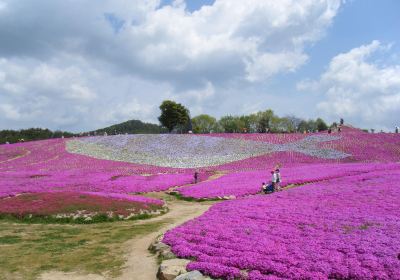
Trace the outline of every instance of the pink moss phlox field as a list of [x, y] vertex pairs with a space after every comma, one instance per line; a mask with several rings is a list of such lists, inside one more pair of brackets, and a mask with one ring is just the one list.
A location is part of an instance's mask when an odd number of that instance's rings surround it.
[[134, 175], [118, 177], [117, 173], [105, 173], [93, 171], [81, 170], [73, 170], [71, 171], [59, 171], [55, 172], [49, 171], [44, 172], [32, 171], [23, 171], [19, 172], [13, 171], [0, 173], [0, 197], [15, 195], [21, 193], [33, 193], [51, 191], [75, 191], [80, 192], [84, 191], [95, 192], [103, 192], [127, 194], [128, 193], [138, 193], [156, 191], [162, 191], [174, 186], [187, 184], [192, 182], [192, 174], [171, 174], [144, 176]]
[[[230, 173], [212, 181], [205, 181], [195, 185], [179, 188], [179, 193], [185, 197], [190, 197], [198, 199], [205, 198], [220, 198], [226, 196], [233, 196], [237, 197], [256, 194], [260, 192], [262, 182], [268, 183], [271, 182], [271, 177], [270, 170], [264, 171], [255, 171]], [[400, 164], [394, 163], [381, 164], [377, 163], [349, 163], [347, 164], [324, 164], [304, 165], [296, 167], [281, 168], [281, 173], [282, 179], [281, 186], [284, 187], [291, 184], [302, 184], [344, 177], [376, 170], [383, 170], [400, 169]]]
[[131, 214], [138, 214], [143, 210], [152, 210], [159, 209], [163, 205], [163, 201], [156, 199], [138, 196], [92, 192], [67, 192], [62, 191], [58, 192], [51, 192], [22, 194], [14, 197], [9, 197], [0, 199], [0, 215], [5, 214], [21, 217], [29, 214], [47, 216], [61, 214], [77, 213], [80, 211], [93, 214], [105, 213], [109, 214], [111, 212], [114, 214], [121, 215], [125, 217]]
[[350, 161], [365, 162], [398, 162], [400, 159], [400, 138], [399, 134], [391, 133], [366, 133], [361, 130], [349, 127], [343, 127], [342, 132], [340, 135], [342, 137], [339, 141], [335, 141], [318, 144], [322, 147], [336, 149], [351, 154], [351, 158], [344, 160], [344, 162]]
[[[21, 193], [34, 193], [52, 191], [81, 191], [115, 193], [138, 193], [156, 191], [162, 191], [174, 186], [192, 183], [193, 177], [192, 172], [155, 167], [135, 165], [128, 163], [100, 160], [79, 155], [71, 154], [65, 151], [65, 141], [61, 139], [40, 141], [0, 146], [0, 152], [4, 158], [0, 165], [0, 197], [15, 195]], [[203, 180], [205, 174], [201, 174]]]
[[161, 200], [153, 198], [136, 195], [132, 195], [115, 193], [94, 192], [81, 192], [81, 194], [85, 194], [93, 196], [97, 196], [114, 199], [115, 200], [120, 200], [133, 202], [137, 202], [145, 204], [164, 205], [164, 202]]
[[[268, 170], [269, 167], [276, 164], [280, 164], [285, 167], [296, 166], [302, 164], [335, 163], [368, 162], [396, 162], [400, 161], [400, 139], [399, 134], [389, 133], [377, 133], [373, 134], [364, 132], [362, 130], [349, 127], [343, 127], [341, 133], [332, 133], [331, 135], [340, 137], [340, 139], [317, 144], [318, 147], [339, 150], [352, 156], [341, 159], [327, 159], [314, 157], [297, 152], [289, 151], [276, 152], [226, 164], [215, 167], [207, 168], [209, 170], [228, 170], [233, 171]], [[319, 135], [328, 135], [323, 131], [322, 133], [300, 134], [234, 134], [211, 134], [201, 135], [204, 137], [216, 137], [235, 138], [279, 144], [284, 144], [293, 143], [301, 140], [308, 136]]]
[[172, 251], [180, 257], [194, 260], [186, 267], [190, 270], [199, 270], [206, 274], [216, 278], [229, 279], [239, 278], [246, 279], [400, 279], [400, 184], [400, 169], [382, 169], [316, 183], [269, 195], [260, 195], [222, 202], [214, 205], [205, 214], [166, 233], [163, 241], [172, 246]]

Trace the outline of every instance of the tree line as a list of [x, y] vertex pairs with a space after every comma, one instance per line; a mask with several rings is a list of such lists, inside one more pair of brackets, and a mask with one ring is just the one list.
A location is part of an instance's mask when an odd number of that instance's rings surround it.
[[58, 131], [52, 131], [48, 129], [36, 128], [28, 128], [30, 129], [12, 130], [0, 130], [0, 144], [8, 143], [12, 143], [28, 141], [41, 140], [53, 138], [70, 137], [74, 136], [75, 134], [68, 132], [62, 131], [56, 130]]
[[191, 131], [194, 133], [287, 133], [324, 131], [330, 129], [325, 121], [321, 118], [306, 120], [293, 116], [279, 117], [270, 109], [247, 115], [228, 115], [221, 117], [218, 121], [215, 117], [205, 114], [203, 114], [190, 118], [190, 111], [181, 104], [166, 99], [160, 106], [161, 114], [159, 118], [160, 123], [170, 132], [176, 132], [181, 133]]
[[189, 109], [181, 104], [166, 99], [160, 106], [161, 114], [158, 119], [159, 119], [161, 126], [156, 124], [144, 123], [138, 120], [132, 120], [94, 131], [76, 134], [59, 130], [55, 131], [41, 128], [33, 128], [17, 130], [0, 130], [0, 144], [56, 138], [67, 137], [91, 135], [114, 134], [154, 133], [154, 134], [170, 132], [185, 133], [191, 131], [195, 133], [279, 133], [310, 132], [327, 130], [328, 126], [320, 117], [315, 120], [306, 120], [292, 116], [279, 117], [270, 109], [247, 115], [227, 115], [222, 117], [218, 120], [214, 117], [206, 114], [202, 114], [191, 118]]

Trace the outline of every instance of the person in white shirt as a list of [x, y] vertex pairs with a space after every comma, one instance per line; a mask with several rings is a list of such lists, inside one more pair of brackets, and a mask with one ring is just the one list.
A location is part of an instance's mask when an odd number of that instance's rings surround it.
[[277, 177], [274, 170], [271, 170], [271, 174], [272, 176], [271, 180], [271, 184], [273, 187], [275, 191], [276, 189], [276, 187]]
[[276, 191], [280, 191], [281, 189], [280, 185], [281, 181], [281, 177], [280, 170], [279, 168], [276, 168], [274, 173], [273, 176], [275, 183], [275, 189]]

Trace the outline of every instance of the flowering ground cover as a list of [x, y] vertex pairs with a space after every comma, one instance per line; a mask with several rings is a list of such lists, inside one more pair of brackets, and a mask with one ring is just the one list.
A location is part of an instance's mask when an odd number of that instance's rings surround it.
[[[344, 126], [341, 133], [333, 133], [329, 136], [336, 137], [340, 137], [340, 139], [331, 141], [321, 142], [316, 144], [319, 148], [331, 149], [342, 152], [351, 156], [332, 161], [328, 161], [314, 158], [314, 163], [329, 162], [398, 162], [400, 159], [400, 139], [399, 134], [391, 133], [368, 133], [352, 127]], [[324, 132], [323, 133], [301, 134], [216, 134], [212, 134], [211, 136], [249, 140], [280, 144], [296, 143], [310, 136], [321, 135], [329, 135]], [[298, 163], [307, 163], [313, 162], [309, 159], [305, 162], [300, 158], [292, 158], [293, 155], [287, 154], [280, 158], [276, 158], [277, 162], [281, 162], [285, 164]]]
[[[200, 198], [217, 198], [234, 195], [234, 200], [219, 202], [202, 216], [168, 232], [164, 239], [178, 256], [194, 260], [187, 267], [191, 270], [197, 269], [216, 278], [274, 279], [399, 279], [400, 250], [399, 221], [400, 138], [398, 134], [369, 134], [346, 126], [342, 133], [290, 134], [222, 134], [200, 135], [126, 135], [72, 139], [57, 139], [0, 146], [0, 214], [21, 217], [33, 215], [67, 217], [71, 216], [112, 215], [122, 219], [138, 213], [160, 211], [164, 205], [163, 201], [144, 197], [149, 192], [167, 190], [172, 187], [185, 197]], [[282, 186], [308, 184], [269, 195], [259, 195], [261, 183], [270, 181], [270, 169], [281, 165]], [[16, 265], [25, 249], [22, 245], [14, 258]], [[193, 185], [193, 172], [199, 170], [200, 182]], [[125, 241], [131, 236], [132, 227], [123, 230]], [[13, 242], [17, 239], [5, 236], [5, 242]], [[75, 246], [86, 246], [85, 242], [77, 240]], [[52, 258], [49, 263], [63, 263]], [[106, 228], [101, 230], [113, 236]], [[11, 248], [5, 255], [12, 253]], [[42, 253], [40, 245], [37, 250]]]
[[314, 135], [308, 135], [294, 142], [280, 143], [272, 143], [265, 141], [256, 141], [253, 137], [249, 139], [243, 139], [232, 137], [220, 137], [214, 136], [210, 137], [193, 135], [130, 135], [104, 136], [93, 137], [69, 141], [67, 145], [67, 150], [73, 153], [81, 154], [103, 159], [109, 159], [140, 164], [148, 164], [157, 166], [179, 168], [193, 168], [217, 166], [246, 159], [278, 152], [292, 152], [314, 157], [318, 159], [329, 159], [336, 160], [348, 157], [351, 155], [330, 148], [318, 147], [319, 143], [334, 141], [340, 140], [340, 136], [333, 136], [326, 134], [318, 134]]
[[30, 215], [37, 217], [60, 219], [71, 218], [85, 218], [84, 221], [91, 221], [97, 217], [101, 217], [106, 220], [113, 219], [123, 219], [136, 216], [143, 213], [151, 214], [158, 210], [162, 210], [163, 202], [160, 200], [144, 197], [127, 195], [91, 192], [67, 192], [52, 192], [23, 194], [18, 196], [4, 198], [0, 199], [0, 216], [12, 216], [18, 218], [24, 218]]
[[[232, 196], [239, 197], [247, 195], [253, 195], [261, 192], [261, 185], [263, 182], [267, 183], [271, 182], [270, 170], [265, 171], [258, 171], [236, 172], [225, 175], [215, 180], [201, 182], [195, 185], [183, 187], [178, 189], [179, 193], [184, 197], [199, 199], [212, 199]], [[282, 179], [281, 186], [284, 187], [293, 184], [302, 184], [350, 176], [378, 170], [387, 170], [400, 169], [400, 164], [396, 163], [386, 163], [388, 164], [372, 163], [367, 164], [361, 163], [350, 163], [346, 164], [316, 164], [304, 165], [295, 167], [281, 168], [281, 173]]]
[[400, 161], [400, 138], [399, 134], [391, 133], [367, 133], [355, 128], [349, 127], [343, 127], [342, 132], [340, 135], [342, 137], [340, 141], [336, 141], [320, 143], [320, 147], [335, 149], [352, 155], [351, 157], [344, 160], [344, 161], [365, 162], [396, 162]]
[[191, 270], [199, 270], [213, 277], [227, 279], [241, 278], [248, 279], [400, 279], [400, 190], [399, 185], [400, 169], [382, 169], [312, 184], [269, 195], [260, 195], [218, 203], [203, 215], [180, 226], [166, 233], [163, 241], [172, 246], [173, 253], [183, 258], [188, 258], [193, 260], [187, 267]]
[[20, 171], [22, 172], [13, 171], [0, 173], [0, 197], [16, 195], [22, 193], [34, 193], [52, 191], [59, 191], [80, 192], [84, 191], [110, 193], [119, 193], [123, 194], [138, 193], [167, 190], [171, 187], [179, 185], [184, 185], [192, 182], [193, 174], [168, 174], [144, 176], [138, 175], [121, 175], [117, 172], [113, 173], [83, 170], [72, 170], [70, 171], [59, 171], [55, 172], [47, 171]]
[[[177, 172], [176, 170], [132, 164], [92, 158], [85, 156], [68, 153], [65, 149], [65, 140], [57, 139], [0, 146], [1, 159], [0, 164], [0, 199], [6, 197], [22, 194], [35, 194], [39, 193], [42, 197], [41, 202], [43, 211], [54, 208], [53, 200], [62, 195], [67, 203], [72, 203], [84, 193], [89, 196], [84, 201], [90, 211], [92, 203], [100, 207], [100, 202], [109, 199], [133, 203], [130, 199], [135, 199], [134, 203], [142, 203], [144, 207], [147, 200], [144, 196], [140, 201], [139, 196], [131, 196], [132, 193], [140, 193], [166, 190], [171, 187], [192, 183], [193, 177], [192, 173]], [[0, 208], [0, 213], [10, 214], [4, 208]], [[26, 201], [27, 206], [20, 208], [25, 210], [32, 206]], [[22, 203], [24, 201], [16, 197], [16, 202]], [[32, 209], [31, 214], [40, 214]], [[98, 198], [107, 194], [108, 198]], [[156, 203], [151, 203], [158, 206], [161, 201]]]

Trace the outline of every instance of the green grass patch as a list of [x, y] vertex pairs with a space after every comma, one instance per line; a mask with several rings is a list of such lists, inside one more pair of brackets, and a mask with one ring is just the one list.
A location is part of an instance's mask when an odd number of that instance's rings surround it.
[[49, 270], [67, 271], [81, 271], [85, 273], [93, 273], [111, 277], [118, 276], [124, 264], [124, 256], [126, 252], [123, 243], [137, 236], [151, 233], [157, 230], [170, 221], [156, 222], [149, 222], [142, 224], [138, 224], [133, 221], [124, 221], [113, 223], [103, 223], [86, 225], [72, 224], [40, 224], [16, 223], [0, 220], [0, 275], [0, 279], [35, 279], [42, 273]]
[[15, 223], [38, 224], [89, 224], [104, 223], [120, 221], [131, 220], [140, 220], [149, 219], [167, 213], [169, 209], [160, 209], [160, 214], [155, 214], [147, 213], [137, 214], [133, 216], [128, 219], [121, 218], [115, 214], [111, 217], [104, 213], [102, 213], [92, 216], [90, 220], [83, 217], [57, 217], [53, 216], [33, 215], [28, 215], [20, 216], [8, 214], [0, 214], [0, 221], [6, 221]]
[[14, 244], [20, 242], [21, 239], [20, 236], [12, 235], [8, 235], [4, 236], [0, 236], [0, 244]]
[[185, 197], [180, 194], [181, 193], [173, 192], [175, 193], [170, 193], [170, 195], [175, 197], [176, 198], [180, 200], [191, 202], [211, 202], [222, 201], [225, 199], [211, 198], [201, 198], [199, 199], [191, 197]]

